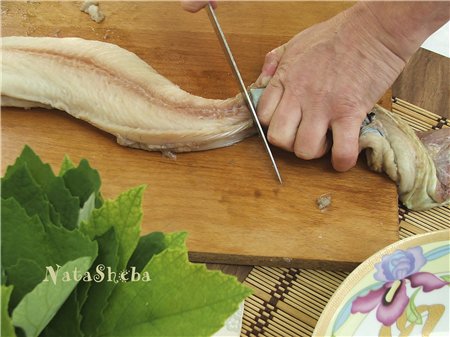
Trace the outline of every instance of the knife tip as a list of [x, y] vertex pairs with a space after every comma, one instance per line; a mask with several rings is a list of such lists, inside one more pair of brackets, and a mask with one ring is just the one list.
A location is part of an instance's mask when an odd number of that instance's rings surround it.
[[279, 172], [277, 170], [276, 173], [278, 180], [281, 186], [283, 183], [283, 181]]

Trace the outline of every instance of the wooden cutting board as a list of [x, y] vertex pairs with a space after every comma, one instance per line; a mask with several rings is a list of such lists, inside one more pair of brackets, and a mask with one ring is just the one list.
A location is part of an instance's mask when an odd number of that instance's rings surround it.
[[[179, 154], [175, 160], [164, 157], [160, 154], [125, 148], [116, 144], [114, 137], [56, 110], [3, 108], [2, 113], [2, 170], [15, 159], [26, 143], [57, 170], [65, 153], [75, 161], [86, 158], [100, 171], [103, 182], [102, 191], [106, 197], [113, 197], [135, 185], [148, 184], [144, 199], [143, 231], [189, 231], [188, 245], [191, 260], [239, 264], [258, 264], [295, 267], [352, 268], [376, 251], [398, 239], [397, 228], [397, 198], [395, 185], [384, 176], [370, 172], [362, 160], [348, 173], [337, 173], [332, 169], [329, 158], [305, 162], [286, 152], [275, 150], [274, 154], [285, 182], [279, 186], [260, 140], [253, 137], [231, 147], [197, 153]], [[115, 43], [136, 53], [158, 71], [186, 90], [205, 97], [224, 98], [237, 94], [238, 89], [205, 13], [190, 14], [181, 10], [178, 2], [101, 2], [100, 6], [107, 18], [102, 24], [96, 24], [79, 11], [80, 2], [2, 2], [2, 36], [19, 35], [42, 36], [75, 36]], [[326, 19], [348, 7], [349, 3], [291, 3], [248, 3], [220, 3], [218, 14], [245, 79], [249, 85], [258, 76], [265, 54], [308, 26]], [[321, 212], [316, 205], [316, 198], [328, 192], [332, 197], [332, 206]]]

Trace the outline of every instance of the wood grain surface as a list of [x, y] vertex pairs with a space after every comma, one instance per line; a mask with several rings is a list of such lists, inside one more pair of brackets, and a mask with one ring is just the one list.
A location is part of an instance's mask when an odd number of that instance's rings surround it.
[[394, 96], [400, 98], [420, 107], [444, 117], [450, 118], [450, 59], [446, 57], [421, 48], [412, 57], [399, 77], [394, 84], [392, 90]]
[[[2, 170], [15, 159], [25, 144], [29, 145], [56, 169], [65, 153], [75, 161], [85, 157], [100, 171], [103, 181], [102, 191], [106, 197], [113, 197], [128, 188], [141, 184], [148, 184], [144, 199], [143, 232], [185, 230], [189, 232], [188, 246], [192, 260], [225, 263], [350, 269], [379, 249], [398, 239], [397, 200], [395, 185], [384, 176], [370, 172], [362, 160], [348, 173], [335, 173], [328, 158], [312, 161], [301, 161], [291, 154], [277, 149], [274, 153], [284, 179], [284, 185], [278, 184], [260, 141], [257, 136], [230, 147], [206, 152], [181, 154], [174, 160], [152, 153], [122, 147], [116, 144], [113, 137], [60, 111], [36, 109], [28, 110], [5, 108], [2, 112]], [[79, 12], [79, 2], [2, 2], [2, 36], [17, 35], [44, 36], [77, 36], [114, 43], [134, 52], [165, 76], [189, 92], [207, 97], [224, 98], [237, 94], [237, 87], [205, 13], [189, 14], [181, 10], [178, 3], [138, 2], [100, 2], [107, 19], [101, 24], [93, 23], [86, 14]], [[301, 2], [271, 3], [221, 3], [218, 15], [245, 80], [249, 84], [258, 77], [265, 53], [286, 41], [300, 30], [325, 19], [348, 7], [349, 3], [338, 2], [314, 3]], [[316, 198], [325, 193], [331, 193], [333, 204], [322, 212], [316, 206]]]

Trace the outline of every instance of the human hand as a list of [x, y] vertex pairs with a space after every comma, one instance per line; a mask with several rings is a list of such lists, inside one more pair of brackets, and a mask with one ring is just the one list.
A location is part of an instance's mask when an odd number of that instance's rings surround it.
[[184, 10], [194, 13], [199, 11], [203, 8], [210, 2], [213, 8], [217, 8], [217, 4], [215, 0], [209, 1], [203, 1], [181, 0], [181, 5]]
[[387, 34], [372, 17], [372, 22], [355, 6], [327, 21], [311, 27], [301, 32], [284, 45], [268, 53], [260, 76], [256, 84], [262, 86], [267, 86], [257, 108], [257, 113], [262, 124], [268, 126], [268, 140], [272, 144], [293, 152], [299, 157], [305, 159], [314, 159], [322, 156], [329, 150], [331, 143], [326, 133], [331, 129], [333, 139], [332, 152], [332, 164], [337, 171], [346, 171], [355, 165], [359, 151], [358, 137], [361, 124], [366, 115], [378, 100], [392, 84], [403, 68], [406, 60], [400, 57], [383, 43], [383, 35]]

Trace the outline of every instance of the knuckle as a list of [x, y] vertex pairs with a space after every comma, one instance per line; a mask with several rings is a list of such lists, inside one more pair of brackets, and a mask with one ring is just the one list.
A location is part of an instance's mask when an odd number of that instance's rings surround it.
[[275, 50], [273, 50], [269, 52], [265, 55], [265, 63], [269, 63], [276, 58]]
[[284, 53], [285, 47], [284, 45], [281, 46], [276, 48], [266, 53], [265, 58], [265, 62], [278, 62], [278, 60], [282, 57], [280, 56]]
[[280, 88], [284, 90], [285, 86], [284, 84], [285, 80], [284, 81], [285, 75], [284, 77], [285, 72], [284, 67], [279, 67], [269, 82], [269, 85], [274, 87], [276, 88]]
[[282, 81], [280, 80], [279, 76], [275, 76], [271, 78], [269, 82], [269, 85], [275, 88], [279, 88], [284, 90], [284, 86]]
[[360, 102], [356, 99], [353, 97], [349, 97], [341, 96], [337, 98], [336, 98], [333, 104], [334, 108], [335, 112], [336, 110], [337, 115], [345, 118], [358, 117], [361, 115], [363, 110], [361, 102]]
[[306, 151], [301, 147], [298, 146], [294, 148], [294, 152], [295, 156], [301, 159], [308, 160], [314, 159], [318, 157], [311, 153], [307, 151]]
[[259, 112], [257, 113], [259, 122], [264, 126], [268, 126], [270, 122], [271, 115], [268, 113], [263, 113]]
[[333, 160], [333, 166], [339, 171], [345, 171], [355, 166], [357, 159], [357, 154], [352, 152], [337, 152], [339, 153], [335, 153]]
[[305, 136], [298, 135], [295, 141], [294, 152], [297, 157], [303, 159], [307, 160], [316, 159], [321, 157], [327, 153], [328, 147], [328, 141], [326, 136], [321, 139], [320, 135], [316, 134], [317, 135], [308, 135], [306, 139]]
[[273, 132], [269, 129], [267, 136], [269, 142], [273, 145], [291, 152], [293, 151], [293, 141], [284, 137], [282, 133]]

